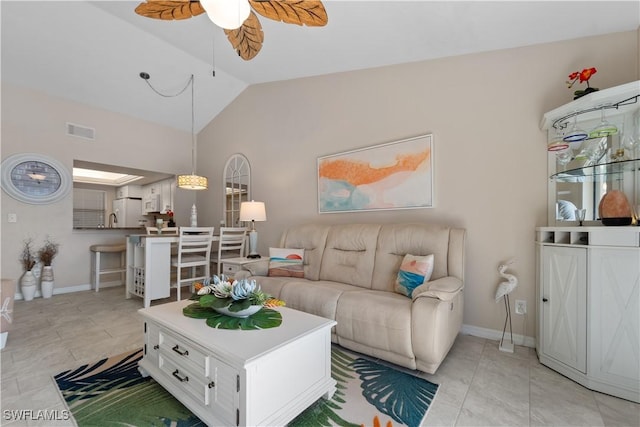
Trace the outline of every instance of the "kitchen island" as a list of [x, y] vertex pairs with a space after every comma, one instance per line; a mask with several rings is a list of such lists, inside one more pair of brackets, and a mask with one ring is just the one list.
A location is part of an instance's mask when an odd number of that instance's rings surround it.
[[[125, 298], [130, 299], [132, 295], [143, 299], [145, 308], [149, 307], [152, 300], [170, 297], [171, 277], [171, 245], [179, 242], [179, 235], [158, 235], [136, 234], [127, 236], [126, 249], [126, 277]], [[212, 241], [217, 243], [219, 236], [213, 236]]]

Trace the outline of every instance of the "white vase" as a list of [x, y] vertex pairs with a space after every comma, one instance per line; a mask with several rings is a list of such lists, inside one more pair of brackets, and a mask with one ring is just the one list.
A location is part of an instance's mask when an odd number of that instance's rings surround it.
[[193, 227], [197, 227], [197, 209], [195, 204], [193, 204], [191, 209], [190, 222], [190, 226]]
[[213, 308], [213, 310], [217, 312], [228, 316], [240, 318], [244, 318], [248, 317], [257, 312], [262, 308], [262, 305], [252, 305], [245, 309], [237, 312], [233, 312], [228, 309], [228, 307], [220, 308]]
[[43, 298], [48, 298], [52, 297], [53, 293], [54, 283], [54, 276], [52, 266], [44, 266], [42, 271], [41, 278], [41, 290]]
[[36, 279], [32, 271], [28, 270], [30, 271], [25, 272], [21, 280], [21, 292], [24, 300], [29, 301], [33, 300], [36, 290]]

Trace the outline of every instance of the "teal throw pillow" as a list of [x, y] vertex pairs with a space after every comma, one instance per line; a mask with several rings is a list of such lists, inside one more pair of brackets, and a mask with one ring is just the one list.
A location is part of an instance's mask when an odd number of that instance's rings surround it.
[[412, 298], [412, 293], [415, 288], [430, 280], [434, 267], [434, 255], [420, 256], [415, 256], [410, 254], [406, 254], [400, 266], [394, 288], [396, 292]]

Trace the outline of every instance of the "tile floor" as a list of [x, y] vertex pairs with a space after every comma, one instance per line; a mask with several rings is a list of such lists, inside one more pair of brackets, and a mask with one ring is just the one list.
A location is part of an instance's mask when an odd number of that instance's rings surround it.
[[[426, 421], [427, 426], [640, 426], [640, 405], [588, 390], [538, 363], [534, 349], [518, 346], [514, 355], [498, 351], [497, 342], [461, 334], [446, 359], [435, 375], [421, 374], [426, 378], [441, 385]], [[141, 347], [143, 341], [141, 320], [136, 311], [143, 306], [140, 298], [124, 299], [124, 287], [104, 288], [98, 293], [91, 291], [57, 295], [50, 299], [36, 299], [30, 302], [15, 301], [14, 322], [5, 348], [1, 353], [1, 409], [0, 426], [59, 426], [72, 425], [71, 421], [10, 420], [9, 410], [32, 409], [64, 410], [64, 405], [51, 378], [53, 374], [110, 356]], [[165, 301], [154, 301], [154, 305]]]

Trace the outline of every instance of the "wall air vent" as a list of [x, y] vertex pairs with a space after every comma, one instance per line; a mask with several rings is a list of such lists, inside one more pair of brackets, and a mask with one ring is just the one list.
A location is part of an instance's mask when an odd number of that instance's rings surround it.
[[95, 140], [95, 129], [71, 123], [66, 123], [66, 131], [67, 135], [78, 137], [90, 140]]

